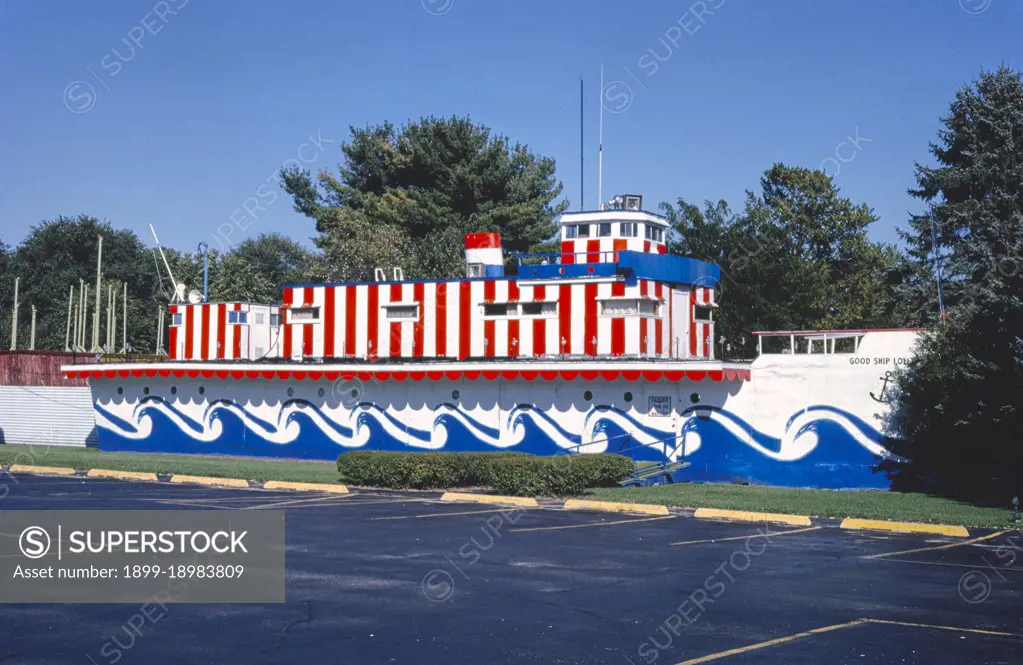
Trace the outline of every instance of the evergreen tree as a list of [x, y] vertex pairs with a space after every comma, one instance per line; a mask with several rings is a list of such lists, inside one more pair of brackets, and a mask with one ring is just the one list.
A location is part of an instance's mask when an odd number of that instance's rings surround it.
[[492, 136], [489, 129], [466, 118], [453, 117], [449, 119], [429, 117], [397, 129], [390, 123], [360, 129], [352, 128], [352, 140], [341, 147], [345, 159], [338, 176], [322, 170], [315, 184], [309, 173], [293, 169], [282, 172], [285, 190], [294, 197], [296, 210], [316, 220], [319, 247], [327, 252], [326, 272], [331, 279], [371, 279], [373, 267], [401, 266], [409, 278], [452, 277], [463, 274], [463, 234], [470, 232], [500, 232], [505, 251], [533, 251], [556, 233], [554, 217], [567, 208], [567, 202], [553, 204], [563, 188], [556, 178], [554, 160], [536, 155], [520, 144], [511, 145], [508, 138]]
[[[1023, 314], [1020, 242], [1023, 238], [1023, 88], [1019, 73], [1004, 67], [995, 72], [985, 72], [957, 93], [930, 150], [938, 165], [916, 167], [917, 188], [910, 193], [929, 204], [923, 213], [913, 216], [903, 236], [910, 256], [904, 267], [900, 294], [915, 315], [935, 327], [921, 340], [915, 362], [897, 377], [894, 407], [887, 425], [904, 440], [896, 450], [915, 461], [916, 477], [926, 477], [943, 493], [966, 497], [991, 497], [1007, 503], [1009, 491], [1019, 491], [1023, 460], [1019, 432], [1023, 430]], [[936, 244], [941, 263], [948, 320], [942, 326], [938, 314], [930, 211], [937, 225]]]

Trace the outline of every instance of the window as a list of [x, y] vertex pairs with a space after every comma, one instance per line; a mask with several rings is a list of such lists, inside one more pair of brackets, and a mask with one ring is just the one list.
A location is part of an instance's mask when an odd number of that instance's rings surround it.
[[646, 228], [645, 239], [656, 242], [663, 242], [664, 237], [664, 233], [663, 229], [649, 225], [647, 225]]
[[270, 316], [270, 327], [276, 327], [280, 325], [280, 315], [272, 313]]
[[314, 322], [319, 320], [319, 307], [300, 307], [300, 308], [291, 308], [290, 323], [307, 322]]
[[557, 316], [557, 302], [527, 302], [520, 304], [520, 312], [523, 317], [532, 317]]
[[590, 224], [577, 224], [578, 233], [578, 237], [583, 238], [588, 238], [590, 235]]
[[641, 300], [639, 303], [640, 316], [645, 316], [658, 317], [659, 315], [660, 303], [648, 300]]
[[611, 223], [600, 223], [598, 227], [598, 237], [607, 237], [611, 236]]
[[660, 317], [660, 303], [656, 301], [643, 299], [615, 299], [609, 300], [601, 301], [601, 315], [612, 317], [640, 316], [653, 317]]
[[228, 323], [237, 324], [243, 324], [247, 323], [247, 313], [238, 311], [232, 311], [228, 313]]
[[182, 326], [182, 314], [178, 313], [174, 313], [172, 317], [172, 326]]
[[255, 359], [263, 358], [264, 354], [264, 349], [261, 347], [257, 346], [255, 347], [254, 348], [254, 355]]
[[573, 239], [577, 237], [577, 229], [576, 225], [565, 225], [565, 232], [564, 237], [567, 239]]
[[260, 325], [264, 324], [265, 320], [265, 316], [264, 313], [259, 312], [261, 313], [255, 313], [255, 324]]
[[636, 237], [638, 234], [638, 224], [634, 222], [621, 222], [620, 225], [620, 235], [623, 237]]
[[394, 321], [418, 321], [419, 317], [419, 304], [411, 304], [409, 305], [386, 305], [386, 319]]
[[483, 305], [483, 313], [484, 317], [502, 317], [508, 315], [510, 307], [508, 303], [488, 303]]
[[694, 307], [694, 319], [702, 321], [712, 321], [712, 308], [698, 305]]

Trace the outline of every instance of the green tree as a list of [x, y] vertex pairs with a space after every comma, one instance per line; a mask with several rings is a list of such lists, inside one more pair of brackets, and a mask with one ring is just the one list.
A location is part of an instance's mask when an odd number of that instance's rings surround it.
[[228, 253], [221, 255], [211, 252], [211, 259], [216, 262], [211, 267], [209, 300], [239, 300], [262, 303], [276, 303], [281, 300], [283, 284], [317, 281], [318, 257], [300, 244], [280, 234], [273, 233], [247, 239], [236, 245]]
[[868, 240], [867, 229], [876, 219], [871, 209], [841, 196], [831, 177], [820, 171], [775, 164], [762, 177], [760, 195], [747, 191], [744, 212], [736, 215], [724, 201], [706, 202], [704, 211], [680, 198], [675, 205], [664, 204], [660, 207], [676, 232], [670, 245], [671, 252], [717, 263], [721, 267], [719, 333], [725, 338], [733, 356], [752, 357], [757, 343], [750, 333], [755, 330], [851, 328], [890, 325], [891, 299], [882, 296], [890, 289], [886, 281], [899, 256], [894, 248]]
[[316, 220], [318, 248], [324, 249], [330, 278], [371, 279], [373, 267], [401, 266], [410, 278], [451, 277], [462, 274], [462, 235], [468, 232], [500, 232], [506, 251], [530, 251], [555, 235], [554, 217], [567, 208], [567, 202], [552, 203], [563, 192], [552, 159], [536, 155], [520, 144], [511, 145], [506, 137], [492, 135], [489, 129], [466, 118], [453, 117], [449, 119], [429, 117], [397, 129], [390, 123], [351, 130], [352, 140], [341, 147], [345, 159], [338, 176], [322, 170], [315, 183], [309, 173], [294, 169], [282, 171], [283, 187], [293, 196], [296, 210]]
[[14, 281], [13, 266], [13, 253], [9, 245], [0, 240], [0, 350], [8, 349], [10, 342], [10, 322], [9, 315], [13, 302], [13, 285]]
[[20, 277], [19, 348], [27, 348], [31, 305], [37, 306], [36, 349], [64, 349], [69, 288], [75, 286], [77, 304], [80, 278], [89, 286], [89, 299], [86, 344], [91, 345], [95, 303], [96, 265], [99, 235], [103, 235], [103, 291], [101, 295], [100, 344], [106, 339], [107, 286], [114, 284], [118, 290], [117, 309], [117, 346], [121, 343], [122, 283], [128, 282], [127, 338], [137, 352], [152, 351], [156, 330], [156, 279], [145, 247], [132, 231], [113, 229], [110, 224], [85, 215], [74, 218], [63, 217], [43, 222], [33, 228], [14, 254], [10, 273]]
[[[1023, 418], [1019, 402], [1023, 389], [1023, 278], [1019, 243], [1023, 240], [1023, 85], [1020, 73], [1004, 67], [995, 72], [984, 72], [957, 93], [942, 121], [937, 141], [929, 147], [937, 166], [916, 165], [917, 187], [909, 192], [928, 204], [927, 210], [911, 218], [903, 236], [910, 256], [904, 266], [901, 296], [921, 319], [936, 326], [922, 338], [914, 363], [897, 377], [895, 398], [888, 426], [903, 439], [896, 450], [914, 460], [917, 477], [928, 477], [943, 493], [965, 497], [997, 496], [999, 501], [1008, 501], [1008, 492], [1023, 490], [1023, 446], [1019, 441]], [[931, 209], [937, 226], [936, 243], [941, 262], [948, 313], [947, 325], [939, 324], [932, 243]]]

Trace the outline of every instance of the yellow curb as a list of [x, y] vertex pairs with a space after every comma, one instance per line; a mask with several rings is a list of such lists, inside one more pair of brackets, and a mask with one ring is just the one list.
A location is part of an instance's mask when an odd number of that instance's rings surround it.
[[847, 529], [856, 529], [879, 530], [904, 533], [923, 533], [959, 537], [969, 537], [969, 532], [965, 527], [961, 526], [907, 522], [847, 518], [841, 522], [840, 528]]
[[339, 484], [326, 484], [280, 481], [268, 481], [263, 484], [263, 489], [284, 489], [304, 491], [319, 491], [332, 493], [345, 494], [349, 493], [348, 489], [345, 485]]
[[14, 464], [9, 467], [9, 472], [14, 473], [28, 473], [46, 475], [61, 475], [72, 476], [76, 475], [75, 469], [67, 467], [51, 467], [45, 466], [23, 465]]
[[446, 492], [441, 496], [441, 501], [454, 502], [468, 502], [488, 504], [505, 504], [523, 507], [538, 507], [538, 503], [535, 498], [505, 496], [451, 492]]
[[233, 487], [249, 488], [249, 484], [247, 480], [232, 478], [225, 478], [181, 475], [173, 475], [170, 480], [171, 483], [189, 483]]
[[95, 477], [121, 479], [130, 479], [148, 481], [158, 481], [158, 477], [155, 473], [137, 472], [114, 470], [92, 469], [87, 472], [87, 477]]
[[694, 513], [694, 518], [721, 519], [754, 522], [769, 522], [782, 523], [794, 526], [811, 526], [811, 522], [808, 516], [730, 510], [703, 508], [697, 508]]
[[669, 509], [665, 505], [596, 501], [590, 500], [570, 499], [565, 502], [563, 509], [568, 510], [592, 510], [614, 512], [636, 513], [652, 515], [670, 515]]

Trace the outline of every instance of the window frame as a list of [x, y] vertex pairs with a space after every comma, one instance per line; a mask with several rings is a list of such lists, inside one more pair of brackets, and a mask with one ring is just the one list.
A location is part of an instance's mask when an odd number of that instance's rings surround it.
[[[613, 297], [599, 300], [600, 306], [599, 317], [616, 318], [636, 317], [656, 319], [663, 319], [663, 307], [664, 303], [662, 300], [640, 297]], [[634, 306], [629, 313], [615, 312], [613, 311], [609, 313], [607, 309], [608, 304], [627, 304], [631, 302]], [[644, 305], [653, 309], [644, 313]]]
[[[421, 308], [418, 302], [397, 302], [393, 303], [386, 303], [381, 306], [385, 309], [385, 320], [392, 322], [418, 322], [420, 317]], [[412, 308], [412, 314], [403, 316], [392, 316], [392, 311]]]
[[[321, 323], [321, 307], [313, 305], [312, 306], [296, 307], [289, 308], [286, 322], [289, 324], [300, 324]], [[306, 311], [315, 313], [313, 318], [296, 320], [294, 316], [296, 312], [308, 312]]]

